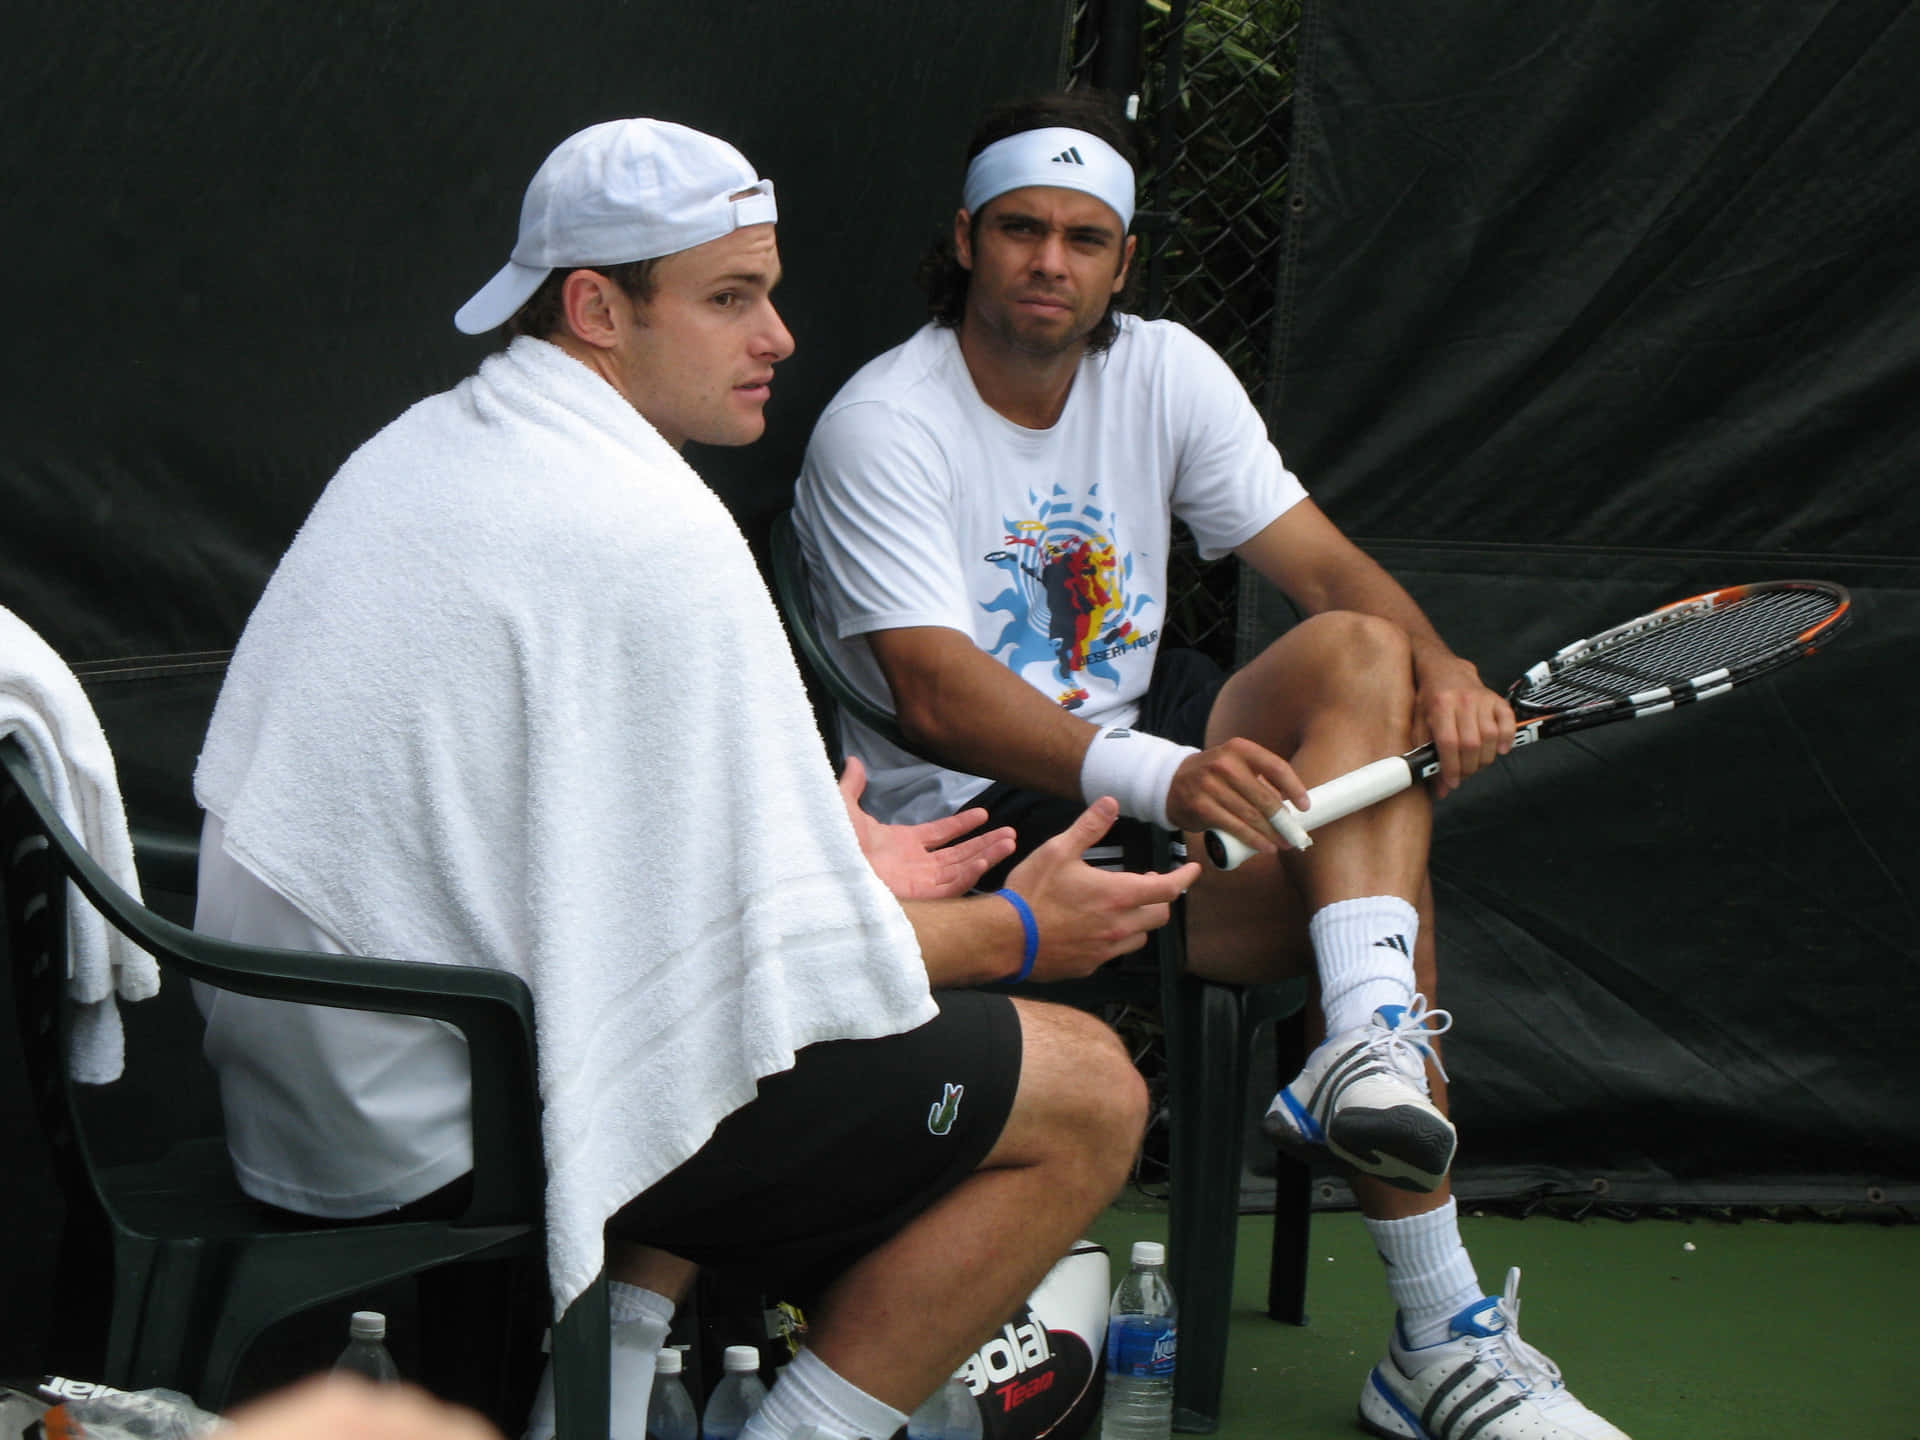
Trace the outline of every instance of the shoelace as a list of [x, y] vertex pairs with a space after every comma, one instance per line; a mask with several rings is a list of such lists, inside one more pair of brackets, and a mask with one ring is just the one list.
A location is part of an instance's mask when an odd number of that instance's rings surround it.
[[1428, 1009], [1424, 994], [1416, 994], [1392, 1028], [1375, 1026], [1379, 1033], [1368, 1040], [1369, 1050], [1383, 1059], [1402, 1075], [1421, 1081], [1424, 1089], [1424, 1065], [1430, 1058], [1442, 1078], [1450, 1081], [1450, 1077], [1428, 1041], [1451, 1030], [1453, 1018], [1448, 1010]]
[[1520, 1338], [1518, 1326], [1520, 1309], [1518, 1288], [1521, 1272], [1517, 1266], [1508, 1271], [1503, 1294], [1497, 1305], [1505, 1323], [1500, 1332], [1490, 1338], [1480, 1352], [1530, 1393], [1543, 1396], [1559, 1390], [1562, 1384], [1561, 1371], [1552, 1359]]

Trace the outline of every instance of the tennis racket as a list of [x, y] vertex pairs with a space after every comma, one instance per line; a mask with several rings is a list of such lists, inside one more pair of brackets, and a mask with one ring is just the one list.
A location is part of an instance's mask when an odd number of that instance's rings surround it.
[[[1819, 581], [1779, 581], [1722, 588], [1673, 603], [1565, 647], [1527, 670], [1505, 693], [1517, 717], [1515, 747], [1609, 723], [1664, 713], [1686, 704], [1713, 698], [1818, 650], [1850, 622], [1850, 598], [1843, 586]], [[1431, 743], [1402, 755], [1379, 760], [1313, 787], [1304, 812], [1285, 801], [1269, 822], [1297, 850], [1312, 844], [1307, 833], [1398, 793], [1439, 771], [1436, 748]], [[1257, 852], [1224, 831], [1208, 830], [1204, 847], [1215, 866], [1231, 870]]]

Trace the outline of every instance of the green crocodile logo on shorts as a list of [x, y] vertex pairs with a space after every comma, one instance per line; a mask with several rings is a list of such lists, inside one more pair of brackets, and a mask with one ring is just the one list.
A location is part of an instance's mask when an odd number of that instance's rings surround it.
[[957, 1116], [960, 1101], [964, 1093], [964, 1085], [949, 1082], [944, 1085], [944, 1097], [940, 1102], [930, 1107], [927, 1123], [929, 1132], [937, 1136], [943, 1136], [949, 1133]]

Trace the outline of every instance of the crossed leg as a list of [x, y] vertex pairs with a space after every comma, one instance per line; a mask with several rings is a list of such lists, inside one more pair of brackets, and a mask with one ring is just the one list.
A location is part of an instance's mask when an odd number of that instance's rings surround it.
[[[1437, 986], [1432, 894], [1426, 871], [1433, 811], [1425, 787], [1417, 786], [1314, 832], [1314, 843], [1306, 852], [1255, 857], [1231, 873], [1208, 867], [1188, 899], [1188, 965], [1197, 975], [1245, 983], [1316, 971], [1316, 956], [1309, 940], [1309, 918], [1330, 905], [1369, 897], [1394, 896], [1412, 905], [1419, 921], [1411, 956], [1413, 987], [1433, 1005]], [[1208, 745], [1241, 735], [1285, 757], [1308, 786], [1386, 756], [1403, 753], [1415, 743], [1413, 665], [1405, 635], [1386, 621], [1344, 612], [1329, 612], [1298, 625], [1227, 681], [1209, 714]], [[1399, 1218], [1436, 1209], [1447, 1202], [1451, 1188], [1444, 1177], [1435, 1189], [1421, 1194], [1357, 1173], [1353, 1185], [1364, 1214], [1377, 1219]], [[1445, 1078], [1430, 1064], [1426, 1075], [1435, 1108], [1446, 1112]]]
[[[1517, 1269], [1509, 1272], [1505, 1299], [1485, 1296], [1460, 1234], [1448, 1173], [1426, 1192], [1411, 1191], [1363, 1173], [1351, 1175], [1370, 1238], [1386, 1263], [1386, 1285], [1397, 1312], [1387, 1351], [1361, 1388], [1361, 1424], [1375, 1434], [1395, 1436], [1474, 1432], [1489, 1440], [1628, 1440], [1622, 1432], [1574, 1398], [1551, 1361], [1518, 1339]], [[1328, 954], [1352, 938], [1345, 920], [1325, 926], [1324, 915], [1393, 911], [1416, 925], [1410, 974], [1384, 951], [1359, 950], [1358, 970], [1378, 964], [1431, 1003], [1437, 996], [1432, 889], [1426, 872], [1432, 807], [1424, 787], [1417, 787], [1319, 830], [1306, 853], [1257, 858], [1231, 873], [1209, 871], [1189, 894], [1189, 963], [1198, 973], [1249, 981], [1303, 971], [1327, 980]], [[1411, 657], [1399, 631], [1357, 617], [1327, 614], [1301, 624], [1227, 682], [1209, 715], [1209, 745], [1242, 735], [1287, 758], [1308, 786], [1417, 744]], [[1423, 1069], [1434, 1107], [1444, 1116], [1448, 1101], [1432, 1035], [1419, 1041], [1425, 1064], [1413, 1060], [1414, 1017], [1405, 1016], [1408, 1028], [1382, 1047], [1417, 1077]], [[1340, 1038], [1319, 1045], [1302, 1078], [1281, 1092], [1293, 1104], [1306, 1081], [1333, 1077], [1347, 1061], [1323, 1066], [1327, 1055], [1355, 1056]], [[1331, 1000], [1323, 983], [1322, 1011], [1343, 1016], [1328, 1029], [1352, 1025], [1359, 991]], [[1356, 955], [1350, 949], [1333, 967], [1342, 986], [1352, 981]], [[1284, 1105], [1281, 1129], [1304, 1133]], [[1380, 906], [1367, 897], [1398, 897]]]

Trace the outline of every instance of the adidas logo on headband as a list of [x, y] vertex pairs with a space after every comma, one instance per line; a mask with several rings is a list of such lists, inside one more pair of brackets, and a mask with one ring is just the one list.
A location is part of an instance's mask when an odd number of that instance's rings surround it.
[[1012, 190], [1032, 186], [1072, 189], [1094, 196], [1114, 211], [1124, 228], [1130, 225], [1134, 210], [1136, 183], [1132, 166], [1109, 144], [1089, 132], [1072, 127], [1056, 126], [1018, 132], [986, 145], [969, 163], [963, 189], [963, 208], [976, 215], [991, 200]]

